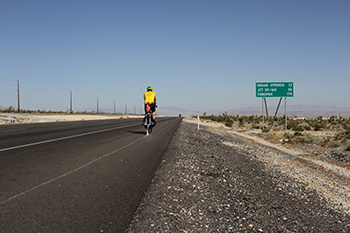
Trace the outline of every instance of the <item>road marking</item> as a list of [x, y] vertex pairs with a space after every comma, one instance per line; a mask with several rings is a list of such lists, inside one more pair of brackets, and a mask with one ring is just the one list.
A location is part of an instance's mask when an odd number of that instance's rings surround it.
[[17, 146], [1, 149], [0, 148], [0, 152], [12, 150], [26, 147], [43, 144], [52, 142], [64, 140], [78, 137], [90, 135], [99, 133], [106, 132], [118, 129], [125, 128], [133, 126], [141, 125], [137, 123], [138, 124], [133, 124], [107, 129], [95, 131], [74, 135], [53, 139], [43, 141], [32, 143]]
[[137, 139], [134, 141], [120, 148], [108, 153], [101, 156], [75, 169], [65, 173], [57, 177], [45, 182], [27, 190], [13, 196], [4, 201], [0, 202], [1, 206], [2, 205], [12, 200], [31, 192], [39, 188], [58, 180], [69, 175], [82, 169], [98, 161], [122, 150], [127, 148], [141, 140], [145, 138], [146, 136], [146, 135], [142, 137]]

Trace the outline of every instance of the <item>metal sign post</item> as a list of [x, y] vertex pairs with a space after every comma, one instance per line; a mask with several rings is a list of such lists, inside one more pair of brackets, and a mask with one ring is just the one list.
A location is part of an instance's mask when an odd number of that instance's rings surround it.
[[262, 98], [262, 129], [264, 129], [264, 98]]
[[198, 126], [198, 130], [200, 130], [200, 122], [199, 111], [197, 111], [197, 118]]
[[[272, 129], [283, 97], [285, 97], [285, 129], [287, 132], [287, 106], [286, 108], [287, 102], [287, 97], [294, 97], [294, 83], [292, 82], [256, 82], [256, 97], [262, 97], [263, 105], [265, 104], [265, 108], [266, 112], [268, 126], [271, 130]], [[268, 97], [280, 97], [280, 98], [274, 117], [273, 117], [271, 125], [270, 124], [266, 98]], [[262, 127], [264, 130], [264, 108], [262, 105], [262, 115], [263, 123]]]
[[285, 131], [287, 131], [287, 97], [285, 97]]

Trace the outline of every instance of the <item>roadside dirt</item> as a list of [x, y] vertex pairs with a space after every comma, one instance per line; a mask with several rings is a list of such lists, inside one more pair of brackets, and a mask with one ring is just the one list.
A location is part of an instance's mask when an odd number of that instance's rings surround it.
[[316, 163], [317, 159], [304, 156], [302, 151], [277, 147], [263, 141], [235, 133], [222, 127], [204, 126], [198, 131], [194, 121], [185, 119], [174, 136], [159, 168], [144, 198], [141, 203], [127, 232], [350, 232], [350, 182], [345, 169], [345, 174], [332, 169], [322, 164]]
[[[267, 140], [257, 136], [257, 132], [245, 131], [247, 132], [239, 132], [226, 127], [219, 123], [213, 122], [203, 121], [199, 123], [205, 126], [213, 132], [223, 135], [230, 136], [234, 135], [242, 138], [250, 144], [256, 144], [265, 146], [271, 150], [261, 153], [256, 153], [256, 158], [262, 161], [284, 173], [296, 179], [312, 188], [316, 188], [324, 197], [329, 199], [329, 202], [333, 203], [333, 207], [338, 208], [345, 209], [348, 214], [350, 214], [350, 172], [349, 168], [350, 156], [350, 152], [344, 151], [340, 149], [330, 150], [321, 149], [318, 145], [297, 145], [285, 144], [281, 142], [277, 142], [272, 143], [273, 140]], [[187, 119], [187, 122], [198, 123], [192, 119]], [[280, 152], [288, 156], [281, 156], [281, 153], [275, 153]], [[238, 146], [229, 143], [230, 146]]]
[[19, 113], [0, 113], [0, 124], [17, 124], [36, 123], [55, 122], [74, 121], [97, 120], [115, 119], [132, 118], [142, 118], [142, 116], [136, 115], [124, 115], [102, 114], [99, 115], [95, 114], [41, 114]]

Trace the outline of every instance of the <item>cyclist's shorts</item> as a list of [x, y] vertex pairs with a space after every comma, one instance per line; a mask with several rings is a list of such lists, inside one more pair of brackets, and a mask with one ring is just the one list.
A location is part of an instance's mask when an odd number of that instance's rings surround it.
[[[150, 112], [155, 112], [156, 108], [155, 110], [155, 104], [153, 103], [154, 104], [150, 104], [150, 108], [151, 108]], [[146, 108], [147, 104], [145, 104], [145, 113], [147, 113]]]

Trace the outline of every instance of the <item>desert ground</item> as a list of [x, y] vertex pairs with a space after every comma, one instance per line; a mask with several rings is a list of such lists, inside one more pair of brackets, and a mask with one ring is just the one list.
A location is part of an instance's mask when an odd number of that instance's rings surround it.
[[11, 124], [18, 123], [22, 124], [27, 123], [35, 123], [56, 122], [73, 121], [96, 120], [114, 119], [131, 118], [140, 118], [143, 116], [137, 115], [124, 115], [102, 114], [40, 114], [20, 113], [0, 113], [0, 124]]

